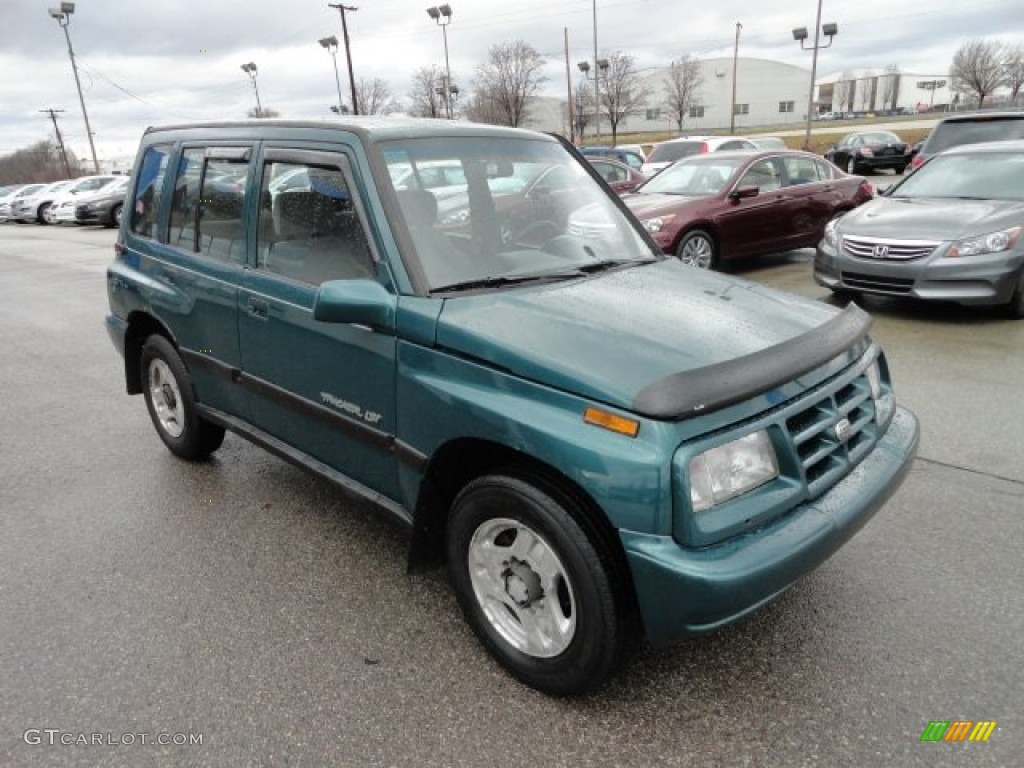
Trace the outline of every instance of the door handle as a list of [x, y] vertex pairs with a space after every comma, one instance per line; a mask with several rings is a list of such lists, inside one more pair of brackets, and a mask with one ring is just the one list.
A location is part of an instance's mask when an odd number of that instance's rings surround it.
[[255, 319], [264, 320], [269, 320], [269, 306], [266, 301], [249, 297], [247, 304], [247, 313]]

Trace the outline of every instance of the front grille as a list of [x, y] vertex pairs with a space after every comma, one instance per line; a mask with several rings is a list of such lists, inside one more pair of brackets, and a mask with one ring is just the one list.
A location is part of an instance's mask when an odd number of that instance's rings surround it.
[[[866, 375], [861, 373], [848, 382], [831, 391], [788, 418], [785, 423], [799, 460], [810, 498], [816, 498], [842, 478], [869, 452], [876, 441], [874, 402]], [[837, 427], [842, 423], [848, 426], [840, 431]]]
[[874, 275], [843, 271], [841, 271], [841, 279], [844, 285], [849, 288], [896, 294], [906, 294], [912, 290], [914, 283], [913, 279]]
[[843, 236], [843, 249], [851, 255], [859, 258], [877, 260], [898, 260], [902, 261], [915, 259], [930, 255], [940, 243], [940, 241], [920, 240], [897, 240], [863, 237]]

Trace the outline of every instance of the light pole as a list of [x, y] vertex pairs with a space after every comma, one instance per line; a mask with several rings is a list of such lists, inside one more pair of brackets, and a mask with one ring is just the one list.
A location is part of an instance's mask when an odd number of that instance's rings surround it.
[[738, 57], [738, 48], [742, 24], [737, 21], [736, 26], [734, 50], [734, 56], [732, 76], [732, 89], [730, 127], [730, 135], [735, 134], [735, 120], [737, 108], [736, 99], [737, 79]]
[[444, 42], [446, 69], [445, 91], [444, 95], [445, 99], [447, 118], [452, 119], [451, 94], [451, 79], [446, 29], [447, 25], [451, 23], [452, 11], [450, 5], [444, 4], [440, 6], [427, 8], [426, 10], [430, 18], [434, 20], [442, 29]]
[[319, 44], [329, 52], [332, 56], [336, 81], [339, 113], [343, 102], [341, 91], [339, 74], [338, 72], [336, 55], [338, 48], [338, 41], [335, 35], [319, 39]]
[[[818, 50], [830, 47], [834, 37], [839, 31], [836, 23], [821, 24], [822, 0], [818, 0], [815, 27], [814, 45], [809, 49], [812, 50], [812, 65], [806, 121], [805, 141], [803, 147], [806, 151], [810, 146], [810, 140], [811, 128], [814, 111], [814, 99]], [[806, 43], [808, 32], [804, 26], [793, 30], [793, 38], [800, 43], [802, 49], [808, 50]], [[820, 33], [828, 37], [828, 43], [820, 44]]]
[[[581, 145], [584, 135], [584, 126], [585, 120], [584, 116], [585, 104], [581, 98], [579, 105], [580, 123], [580, 133]], [[577, 65], [583, 76], [584, 83], [587, 81], [591, 67], [588, 61], [580, 61]], [[596, 137], [596, 126], [595, 128], [595, 139]]]
[[328, 6], [339, 10], [341, 18], [343, 30], [343, 35], [350, 85], [352, 104], [352, 112], [355, 116], [360, 114], [357, 101], [356, 88], [353, 72], [349, 38], [347, 28], [346, 11], [356, 12], [359, 8], [340, 4], [328, 3]]
[[257, 106], [256, 113], [256, 117], [261, 118], [263, 114], [256, 81], [257, 73], [257, 65], [250, 61], [249, 63], [241, 65], [241, 69], [248, 74], [251, 79], [254, 88]]
[[[600, 134], [599, 125], [600, 119], [600, 105], [598, 97], [599, 89], [599, 73], [606, 73], [609, 67], [609, 61], [606, 59], [597, 59], [595, 68], [593, 66], [594, 76], [594, 90], [595, 94], [594, 103], [594, 132], [595, 140], [600, 140]], [[591, 69], [591, 64], [587, 61], [582, 61], [577, 64], [579, 69], [583, 74], [585, 81]], [[582, 127], [581, 129], [581, 140], [582, 138]]]
[[74, 2], [62, 2], [58, 8], [49, 8], [49, 13], [58, 23], [63, 30], [65, 35], [81, 107], [94, 166], [95, 173], [99, 174], [99, 166], [94, 144], [93, 137], [85, 105], [76, 63], [68, 28], [70, 17], [76, 7]]
[[598, 60], [597, 26], [596, 15], [596, 0], [592, 0], [592, 18], [593, 40], [593, 56], [595, 64], [594, 73], [594, 93], [595, 115], [595, 140], [600, 141], [600, 107], [598, 77], [598, 70], [597, 66]]

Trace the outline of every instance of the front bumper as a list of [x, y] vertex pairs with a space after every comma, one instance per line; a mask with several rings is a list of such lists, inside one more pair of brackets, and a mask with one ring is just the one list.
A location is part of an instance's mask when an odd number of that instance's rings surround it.
[[620, 531], [635, 586], [638, 601], [648, 640], [655, 645], [665, 645], [684, 638], [712, 631], [743, 617], [778, 595], [830, 557], [873, 516], [900, 484], [908, 472], [919, 441], [919, 425], [911, 412], [898, 407], [889, 428], [873, 450], [852, 472], [821, 497], [801, 505], [762, 528], [706, 548], [683, 549], [671, 537]]
[[952, 259], [935, 256], [909, 261], [859, 259], [824, 248], [818, 243], [812, 276], [817, 283], [832, 290], [891, 296], [905, 296], [921, 300], [948, 301], [971, 305], [1002, 305], [1010, 300], [1024, 270], [1024, 251], [1013, 251]]

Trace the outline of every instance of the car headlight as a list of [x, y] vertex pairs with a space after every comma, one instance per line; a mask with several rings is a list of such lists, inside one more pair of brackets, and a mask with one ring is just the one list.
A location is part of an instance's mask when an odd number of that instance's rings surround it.
[[1016, 244], [1022, 231], [1022, 227], [1018, 226], [1007, 229], [957, 241], [952, 245], [947, 254], [950, 257], [967, 256], [1001, 252], [1013, 248]]
[[642, 222], [647, 231], [654, 233], [660, 232], [674, 217], [674, 215], [666, 215], [644, 220]]
[[448, 226], [464, 224], [468, 222], [470, 218], [470, 213], [468, 209], [460, 209], [442, 216], [439, 223], [444, 226]]
[[824, 230], [823, 241], [825, 245], [833, 249], [838, 249], [838, 236], [837, 232], [838, 218], [834, 218], [827, 222]]
[[767, 431], [761, 430], [725, 444], [708, 450], [691, 459], [689, 466], [690, 499], [693, 511], [702, 511], [747, 492], [777, 477], [779, 473], [776, 455]]

